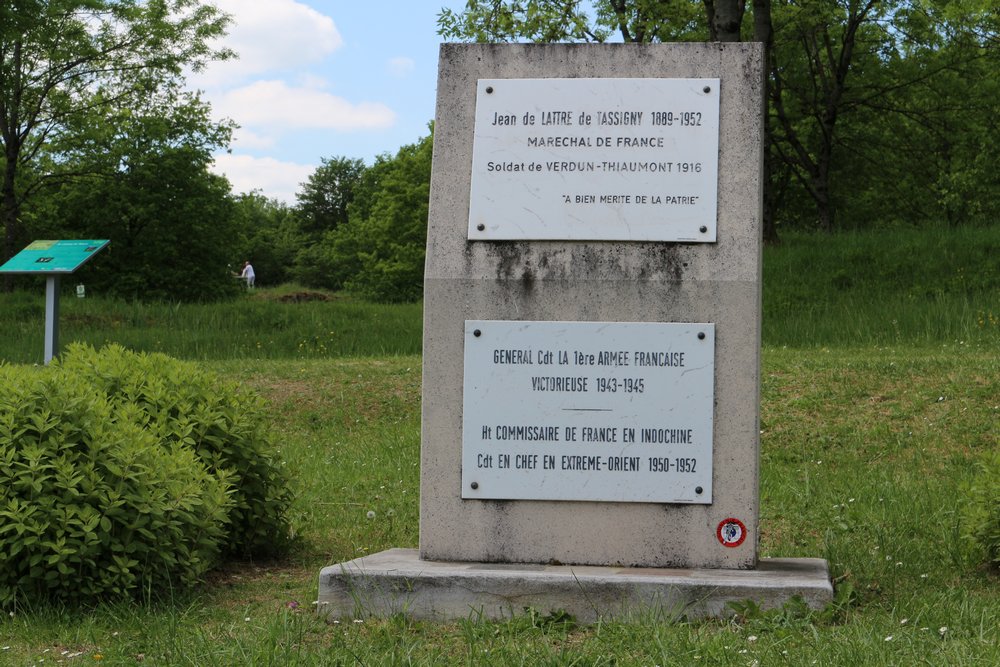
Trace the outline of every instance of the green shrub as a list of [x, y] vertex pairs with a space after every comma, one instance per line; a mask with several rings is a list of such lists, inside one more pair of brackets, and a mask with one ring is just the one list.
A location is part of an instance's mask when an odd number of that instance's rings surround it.
[[989, 452], [978, 463], [978, 473], [972, 482], [964, 489], [968, 500], [963, 514], [963, 533], [966, 538], [985, 551], [987, 559], [994, 568], [1000, 569], [1000, 450]]
[[191, 585], [218, 561], [220, 541], [225, 537], [230, 485], [229, 474], [211, 475], [190, 449], [179, 444], [160, 446], [154, 433], [142, 427], [139, 412], [130, 405], [113, 406], [84, 379], [71, 374], [0, 366], [0, 607], [8, 607], [23, 599], [72, 602], [113, 595], [125, 595]]
[[177, 360], [162, 354], [134, 353], [114, 344], [99, 351], [81, 344], [70, 345], [56, 366], [62, 373], [85, 380], [106, 396], [116, 411], [135, 405], [139, 412], [137, 421], [165, 447], [181, 445], [191, 448], [212, 474], [225, 475], [232, 484], [227, 543], [223, 550], [225, 554], [240, 557], [269, 557], [283, 553], [289, 546], [288, 510], [292, 497], [279, 458], [269, 438], [261, 399], [217, 378], [194, 364]]

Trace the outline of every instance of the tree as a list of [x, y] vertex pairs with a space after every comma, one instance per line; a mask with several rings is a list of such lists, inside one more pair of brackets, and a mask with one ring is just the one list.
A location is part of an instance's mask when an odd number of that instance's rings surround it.
[[978, 147], [995, 135], [996, 57], [988, 48], [991, 20], [987, 4], [974, 2], [911, 3], [897, 0], [809, 0], [805, 2], [779, 2], [774, 5], [776, 59], [772, 62], [771, 117], [775, 135], [773, 145], [784, 173], [792, 176], [816, 213], [808, 223], [825, 231], [880, 223], [916, 222], [942, 216], [952, 221], [982, 214], [967, 204], [970, 198], [987, 200], [982, 189], [996, 170], [983, 168]]
[[292, 277], [292, 269], [296, 256], [303, 244], [303, 235], [294, 209], [279, 201], [267, 198], [256, 191], [234, 197], [236, 225], [240, 232], [239, 251], [229, 256], [234, 267], [247, 258], [251, 261], [257, 275], [257, 284], [274, 285], [286, 282]]
[[514, 0], [510, 2], [500, 2], [489, 0], [469, 0], [464, 11], [459, 13], [447, 8], [442, 9], [438, 17], [439, 34], [446, 39], [458, 39], [479, 42], [506, 42], [524, 39], [534, 42], [604, 42], [611, 33], [607, 22], [592, 27], [582, 2], [578, 0]]
[[174, 96], [185, 68], [197, 70], [209, 59], [229, 55], [209, 48], [210, 39], [223, 34], [228, 19], [211, 6], [196, 0], [9, 0], [0, 5], [0, 134], [3, 142], [2, 181], [0, 185], [0, 216], [4, 229], [3, 257], [10, 257], [18, 247], [22, 205], [41, 188], [80, 175], [81, 161], [70, 159], [77, 153], [94, 151], [106, 137], [79, 130], [101, 124], [93, 120], [118, 114], [166, 91]]
[[[600, 0], [594, 2], [595, 16], [592, 23], [581, 0], [516, 0], [505, 2], [494, 0], [469, 0], [462, 14], [445, 9], [438, 15], [439, 33], [446, 38], [465, 39], [482, 42], [524, 39], [540, 42], [570, 41], [603, 42], [616, 33], [623, 42], [710, 41], [739, 42], [746, 8], [746, 0], [704, 0], [700, 3], [689, 0]], [[764, 139], [766, 153], [763, 173], [765, 206], [763, 223], [765, 241], [777, 241], [774, 197], [772, 191], [770, 147], [770, 126], [765, 118]], [[766, 68], [772, 61], [773, 32], [770, 15], [771, 0], [753, 0], [754, 14], [753, 39], [764, 43]]]
[[[228, 181], [208, 171], [214, 149], [228, 142], [230, 128], [209, 123], [209, 108], [194, 95], [161, 91], [134, 108], [121, 109], [112, 115], [87, 115], [71, 128], [76, 136], [96, 137], [93, 148], [74, 142], [74, 150], [60, 153], [60, 169], [78, 176], [53, 183], [29, 202], [25, 217], [54, 236], [111, 239], [111, 247], [88, 271], [88, 282], [97, 291], [132, 298], [183, 300], [211, 300], [235, 292], [238, 287], [226, 268], [239, 235]], [[52, 220], [43, 220], [37, 211], [44, 211]]]
[[413, 144], [401, 147], [394, 157], [381, 156], [372, 167], [360, 195], [365, 204], [353, 210], [346, 240], [353, 243], [360, 268], [345, 284], [348, 289], [374, 301], [383, 302], [402, 302], [419, 300], [423, 293], [423, 279], [427, 232], [433, 140], [433, 133]]
[[422, 295], [432, 153], [432, 134], [414, 144], [401, 147], [395, 156], [381, 155], [364, 173], [355, 188], [355, 198], [348, 210], [348, 222], [324, 234], [320, 240], [303, 248], [296, 263], [295, 276], [304, 285], [332, 289], [344, 288], [369, 300], [380, 302], [402, 302], [419, 300]]
[[[704, 0], [702, 8], [690, 0], [600, 0], [591, 3], [580, 0], [469, 0], [461, 13], [444, 8], [438, 16], [439, 34], [446, 38], [485, 42], [507, 42], [521, 40], [536, 42], [604, 42], [616, 36], [623, 41], [636, 43], [685, 40], [738, 41], [746, 0]], [[588, 5], [593, 5], [594, 15], [593, 20], [588, 13]]]
[[[815, 203], [819, 227], [826, 231], [833, 231], [835, 214], [830, 181], [838, 120], [843, 112], [849, 94], [848, 77], [857, 68], [858, 48], [878, 43], [877, 36], [866, 42], [860, 42], [861, 30], [875, 18], [880, 4], [879, 0], [814, 0], [806, 5], [790, 7], [789, 22], [784, 33], [786, 39], [794, 39], [797, 52], [805, 57], [805, 68], [796, 70], [790, 67], [772, 66], [772, 103], [780, 136], [775, 144], [781, 157], [789, 166]], [[784, 62], [796, 62], [792, 56], [786, 56]], [[798, 110], [791, 111], [788, 104], [797, 104]], [[868, 32], [878, 32], [878, 26], [871, 26]], [[794, 122], [797, 117], [805, 121], [799, 125]], [[799, 79], [792, 79], [791, 73], [799, 74]]]
[[328, 159], [322, 159], [321, 164], [308, 179], [296, 196], [298, 203], [297, 209], [302, 219], [302, 230], [307, 233], [316, 234], [335, 229], [347, 222], [349, 205], [354, 198], [355, 190], [366, 169], [363, 160], [339, 157]]
[[211, 301], [228, 294], [235, 294], [239, 286], [228, 269], [233, 239], [239, 236], [228, 183], [223, 177], [210, 173], [204, 156], [186, 147], [169, 147], [150, 154], [111, 178], [76, 180], [64, 184], [55, 197], [58, 214], [67, 227], [88, 232], [88, 236], [112, 239], [109, 249], [93, 267], [88, 267], [88, 282], [96, 292], [115, 295], [130, 299], [182, 301]]

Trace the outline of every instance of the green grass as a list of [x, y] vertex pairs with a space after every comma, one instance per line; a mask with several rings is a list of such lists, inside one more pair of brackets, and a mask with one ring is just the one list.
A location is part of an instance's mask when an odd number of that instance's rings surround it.
[[798, 347], [818, 346], [933, 345], [942, 341], [997, 346], [1000, 339], [1000, 227], [950, 230], [899, 230], [821, 235], [786, 234], [781, 245], [765, 248], [763, 276], [763, 339], [765, 344]]
[[[60, 298], [60, 341], [81, 341], [98, 347], [112, 341], [134, 350], [163, 352], [176, 357], [197, 360], [224, 359], [297, 359], [408, 354], [419, 354], [421, 337], [421, 305], [378, 306], [318, 291], [258, 290], [239, 299], [209, 304], [140, 303], [94, 297], [79, 299], [67, 293]], [[39, 291], [0, 295], [5, 316], [0, 323], [0, 359], [18, 363], [36, 363], [42, 360], [44, 339], [44, 284], [39, 281]], [[296, 295], [319, 295], [329, 300], [296, 300]]]
[[[220, 306], [132, 306], [96, 300], [65, 303], [64, 315], [87, 307], [96, 319], [107, 308], [123, 319], [120, 326], [79, 330], [93, 339], [152, 341], [153, 328], [172, 341], [178, 357], [207, 358], [207, 366], [256, 390], [269, 401], [274, 433], [298, 493], [294, 520], [304, 540], [294, 555], [280, 563], [234, 563], [213, 574], [202, 589], [149, 601], [104, 605], [88, 610], [22, 609], [0, 619], [0, 665], [100, 664], [117, 665], [529, 665], [1000, 665], [1000, 577], [983, 567], [981, 555], [960, 538], [961, 488], [980, 453], [996, 447], [1000, 421], [1000, 368], [995, 323], [968, 323], [964, 339], [937, 319], [958, 317], [955, 302], [996, 299], [993, 286], [914, 297], [914, 319], [930, 323], [921, 332], [907, 319], [896, 338], [870, 330], [891, 298], [906, 304], [916, 279], [879, 286], [881, 298], [865, 306], [863, 297], [886, 272], [857, 273], [856, 284], [831, 289], [805, 268], [871, 240], [790, 238], [765, 260], [766, 281], [782, 266], [806, 285], [767, 286], [761, 408], [761, 555], [826, 557], [837, 587], [838, 604], [820, 613], [791, 605], [775, 613], [745, 607], [732, 619], [672, 623], [647, 616], [581, 628], [549, 616], [526, 615], [500, 623], [473, 618], [450, 624], [415, 622], [402, 617], [327, 624], [312, 613], [320, 568], [390, 547], [417, 547], [420, 433], [419, 307], [372, 307], [347, 301], [281, 304], [271, 292]], [[333, 331], [356, 331], [308, 354], [298, 352], [306, 322], [323, 332], [335, 320]], [[266, 330], [286, 332], [266, 353], [221, 342]], [[855, 331], [828, 319], [855, 298]], [[811, 288], [792, 309], [774, 309], [774, 297]], [[31, 318], [21, 316], [0, 321], [4, 358], [10, 359], [6, 327]], [[814, 302], [817, 307], [809, 328], [788, 323]], [[924, 306], [936, 299], [946, 304], [939, 315]], [[0, 297], [5, 307], [29, 296]], [[223, 351], [199, 357], [211, 344]], [[172, 307], [179, 318], [162, 325]]]
[[84, 611], [22, 610], [0, 621], [0, 665], [53, 664], [63, 650], [90, 664], [134, 664], [138, 655], [157, 665], [487, 664], [614, 665], [768, 664], [885, 665], [913, 664], [986, 665], [1000, 664], [1000, 581], [981, 566], [976, 553], [958, 538], [959, 489], [978, 453], [995, 446], [1000, 410], [1000, 362], [992, 352], [966, 348], [841, 349], [828, 351], [765, 349], [762, 411], [761, 554], [767, 556], [816, 556], [828, 558], [844, 605], [824, 615], [791, 606], [781, 613], [748, 613], [736, 620], [667, 623], [641, 615], [629, 622], [574, 628], [547, 617], [524, 617], [505, 622], [468, 621], [439, 625], [395, 618], [326, 624], [311, 614], [320, 567], [391, 547], [418, 546], [419, 357], [325, 360], [233, 360], [208, 364], [217, 371], [256, 389], [270, 401], [276, 436], [298, 490], [296, 520], [305, 542], [285, 563], [235, 563], [212, 576], [205, 589], [159, 602], [111, 605]]
[[[1000, 342], [1000, 227], [935, 231], [902, 230], [821, 235], [785, 234], [782, 245], [765, 248], [763, 266], [763, 344], [795, 347], [907, 345], [925, 347], [945, 343], [995, 348]], [[421, 348], [421, 304], [378, 306], [337, 295], [302, 290], [294, 286], [259, 290], [235, 300], [211, 304], [133, 303], [92, 295], [79, 300], [68, 280], [61, 301], [60, 334], [63, 341], [78, 340], [98, 346], [113, 341], [135, 350], [161, 351], [180, 358], [199, 360], [250, 359], [297, 359], [418, 354]], [[44, 283], [39, 279], [37, 290], [0, 295], [0, 359], [16, 363], [39, 363], [43, 357]], [[297, 295], [325, 297], [329, 300], [297, 300]]]

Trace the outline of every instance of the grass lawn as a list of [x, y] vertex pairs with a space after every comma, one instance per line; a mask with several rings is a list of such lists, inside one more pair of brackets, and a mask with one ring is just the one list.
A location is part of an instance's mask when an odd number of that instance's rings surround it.
[[296, 521], [304, 541], [285, 563], [235, 563], [214, 574], [203, 590], [152, 603], [118, 604], [85, 611], [22, 609], [0, 621], [0, 665], [60, 664], [271, 665], [401, 664], [550, 665], [844, 665], [1000, 665], [1000, 581], [983, 568], [959, 537], [960, 486], [970, 476], [973, 457], [995, 444], [1000, 413], [1000, 363], [993, 351], [951, 344], [938, 348], [798, 350], [766, 348], [763, 361], [761, 554], [765, 556], [820, 556], [829, 559], [838, 589], [838, 604], [820, 614], [795, 606], [767, 614], [748, 607], [727, 621], [665, 623], [652, 617], [580, 628], [560, 618], [528, 615], [502, 623], [470, 619], [445, 626], [398, 618], [327, 624], [312, 614], [319, 568], [389, 547], [417, 545], [420, 363], [418, 356], [331, 360], [235, 360], [210, 364], [218, 373], [251, 386], [269, 399], [276, 437], [299, 493]]
[[[63, 299], [63, 341], [112, 342], [200, 361], [224, 377], [243, 383], [267, 398], [275, 438], [298, 494], [293, 517], [301, 542], [289, 558], [281, 562], [229, 563], [194, 592], [156, 591], [144, 601], [101, 605], [94, 609], [18, 608], [0, 616], [0, 666], [71, 664], [138, 665], [679, 665], [999, 665], [1000, 661], [1000, 578], [961, 535], [962, 487], [970, 481], [978, 455], [997, 447], [1000, 430], [1000, 233], [990, 229], [946, 234], [863, 234], [815, 238], [788, 234], [784, 245], [765, 252], [761, 428], [761, 556], [827, 558], [836, 584], [836, 603], [817, 613], [796, 604], [768, 613], [744, 604], [723, 621], [670, 621], [641, 614], [628, 621], [578, 627], [570, 619], [531, 612], [501, 623], [471, 618], [450, 625], [416, 622], [400, 617], [326, 623], [313, 612], [320, 568], [392, 547], [417, 547], [420, 431], [420, 306], [372, 306], [341, 298], [305, 303], [268, 290], [223, 305], [131, 304], [102, 299]], [[0, 296], [0, 359], [9, 363], [35, 363], [41, 359], [42, 290]]]

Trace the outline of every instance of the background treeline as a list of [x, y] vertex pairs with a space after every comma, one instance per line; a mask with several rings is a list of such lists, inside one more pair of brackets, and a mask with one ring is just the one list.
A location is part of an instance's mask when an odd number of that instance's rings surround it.
[[759, 41], [765, 45], [768, 77], [767, 184], [765, 195], [765, 237], [778, 241], [781, 226], [829, 231], [897, 226], [951, 226], [989, 224], [999, 213], [1000, 174], [992, 166], [987, 148], [1000, 140], [1000, 16], [995, 3], [982, 0], [604, 0], [585, 2], [576, 0], [469, 0], [464, 12], [443, 11], [439, 17], [440, 31], [445, 38], [488, 42], [521, 41], [555, 42]]
[[[213, 121], [207, 103], [183, 87], [183, 71], [232, 54], [208, 49], [210, 38], [227, 30], [226, 17], [195, 0], [62, 0], [48, 4], [19, 0], [4, 8], [0, 32], [0, 134], [3, 138], [0, 216], [4, 229], [3, 261], [35, 238], [110, 238], [112, 248], [85, 270], [90, 290], [132, 299], [213, 300], [239, 292], [233, 276], [245, 258], [254, 263], [261, 286], [293, 281], [307, 288], [343, 290], [377, 302], [414, 301], [421, 297], [432, 146], [431, 134], [367, 165], [360, 159], [332, 155], [302, 184], [294, 205], [271, 200], [257, 193], [233, 194], [226, 180], [210, 172], [213, 153], [230, 145], [232, 124]], [[768, 82], [765, 238], [777, 243], [786, 231], [882, 230], [901, 227], [939, 230], [992, 225], [1000, 213], [1000, 176], [990, 150], [1000, 142], [1000, 13], [986, 0], [666, 0], [569, 0], [470, 0], [463, 12], [441, 11], [439, 33], [447, 40], [516, 41], [762, 41], [767, 48]]]

